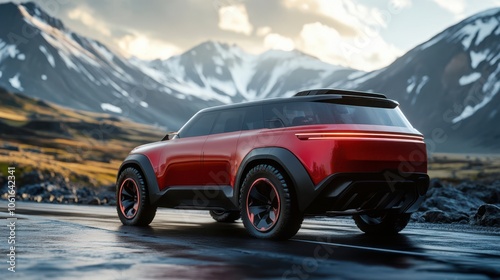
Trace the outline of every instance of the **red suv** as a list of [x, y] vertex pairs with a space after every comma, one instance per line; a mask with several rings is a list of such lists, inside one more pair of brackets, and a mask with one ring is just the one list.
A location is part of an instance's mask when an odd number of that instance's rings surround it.
[[352, 215], [358, 227], [367, 234], [393, 234], [402, 230], [408, 223], [411, 213], [417, 210], [425, 196], [429, 183], [426, 148], [422, 134], [412, 127], [398, 107], [398, 103], [380, 94], [325, 89], [300, 92], [293, 97], [266, 100], [216, 107], [202, 110], [196, 114], [176, 133], [169, 133], [163, 140], [135, 148], [120, 166], [117, 182], [117, 211], [122, 224], [144, 226], [151, 223], [158, 207], [210, 210], [212, 217], [219, 222], [233, 222], [241, 217], [246, 230], [254, 237], [274, 239], [288, 239], [298, 232], [305, 215]]

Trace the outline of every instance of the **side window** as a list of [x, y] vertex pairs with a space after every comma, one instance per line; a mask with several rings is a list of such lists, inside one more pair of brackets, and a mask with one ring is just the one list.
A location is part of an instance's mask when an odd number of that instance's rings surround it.
[[262, 106], [249, 106], [251, 107], [233, 109], [229, 110], [221, 111], [218, 116], [212, 129], [210, 134], [227, 133], [236, 131], [260, 129], [264, 127], [262, 119]]
[[179, 133], [179, 137], [182, 138], [199, 136], [208, 135], [214, 123], [217, 112], [211, 112], [207, 113], [198, 114], [192, 119], [187, 123], [185, 127], [183, 127]]
[[308, 125], [317, 124], [321, 122], [318, 115], [315, 111], [312, 103], [308, 102], [289, 102], [281, 104], [270, 104], [264, 106], [264, 126], [267, 128], [275, 128], [295, 126]]
[[237, 131], [241, 130], [244, 114], [244, 110], [232, 109], [234, 110], [221, 111], [219, 114], [211, 132], [211, 134], [225, 133]]
[[262, 106], [250, 106], [252, 107], [245, 108], [245, 115], [243, 120], [242, 129], [243, 130], [249, 130], [260, 129], [264, 128], [262, 112]]
[[284, 113], [283, 112], [284, 105], [275, 103], [276, 104], [272, 104], [264, 105], [263, 108], [263, 115], [264, 127], [267, 128], [275, 128], [286, 127], [288, 122], [286, 117]]

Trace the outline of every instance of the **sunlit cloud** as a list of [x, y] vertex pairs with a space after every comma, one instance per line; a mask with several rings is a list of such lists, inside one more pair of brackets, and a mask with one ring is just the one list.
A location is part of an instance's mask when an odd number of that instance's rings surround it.
[[79, 21], [89, 28], [99, 32], [100, 33], [104, 35], [108, 36], [112, 35], [110, 30], [105, 23], [94, 18], [89, 11], [85, 10], [81, 8], [76, 8], [74, 9], [69, 11], [68, 13], [68, 17], [73, 20]]
[[266, 35], [264, 39], [264, 46], [268, 49], [274, 49], [279, 50], [290, 51], [294, 49], [295, 47], [294, 41], [290, 38], [275, 33], [271, 33], [267, 35]]
[[157, 40], [151, 39], [145, 36], [141, 35], [127, 35], [117, 40], [117, 44], [121, 51], [127, 56], [134, 56], [146, 60], [150, 60], [159, 58], [164, 59], [171, 57], [173, 55], [181, 53], [181, 49], [174, 45]]
[[249, 21], [248, 14], [246, 8], [242, 3], [238, 5], [224, 6], [219, 9], [219, 20], [218, 27], [222, 30], [232, 31], [237, 33], [241, 33], [246, 35], [250, 35], [252, 33], [253, 27]]
[[270, 33], [271, 33], [272, 29], [268, 26], [263, 26], [265, 27], [261, 27], [257, 29], [256, 34], [257, 36], [261, 37], [265, 36]]
[[[296, 48], [306, 53], [316, 57], [326, 62], [368, 71], [377, 69], [388, 65], [403, 53], [393, 45], [386, 42], [380, 34], [380, 30], [386, 28], [390, 23], [392, 16], [389, 8], [384, 10], [374, 7], [370, 7], [351, 0], [339, 0], [335, 1], [323, 0], [283, 0], [285, 7], [323, 16], [332, 19], [332, 23], [318, 22], [313, 22], [304, 25], [299, 36], [295, 41]], [[390, 4], [392, 8], [400, 10], [410, 7], [413, 3], [409, 0], [392, 0]], [[352, 32], [344, 32], [347, 25]]]
[[318, 22], [304, 25], [300, 33], [300, 37], [297, 44], [298, 49], [306, 53], [317, 57], [323, 61], [338, 65], [369, 71], [381, 68], [389, 64], [403, 53], [392, 45], [385, 42], [379, 35], [351, 38], [343, 38], [335, 29]]

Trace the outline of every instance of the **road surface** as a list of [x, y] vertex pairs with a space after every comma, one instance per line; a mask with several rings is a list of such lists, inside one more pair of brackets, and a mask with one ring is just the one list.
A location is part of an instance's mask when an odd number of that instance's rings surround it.
[[[299, 233], [290, 241], [280, 242], [254, 239], [248, 236], [240, 222], [228, 224], [215, 223], [207, 212], [160, 209], [150, 227], [140, 228], [122, 226], [113, 207], [24, 203], [18, 203], [16, 207], [15, 236], [15, 272], [10, 272], [8, 236], [12, 234], [8, 226], [2, 226], [0, 233], [3, 254], [1, 279], [250, 279], [255, 278], [278, 279], [481, 279], [500, 278], [500, 231], [478, 230], [466, 225], [444, 226], [421, 224], [410, 224], [399, 236], [387, 238], [377, 238], [366, 236], [359, 231], [350, 219], [317, 218], [305, 220]], [[8, 225], [7, 203], [0, 202], [3, 225]]]

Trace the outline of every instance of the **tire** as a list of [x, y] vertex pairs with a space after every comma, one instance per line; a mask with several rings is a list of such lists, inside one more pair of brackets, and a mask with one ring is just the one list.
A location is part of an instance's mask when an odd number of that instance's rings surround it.
[[240, 210], [243, 223], [247, 231], [251, 236], [264, 239], [283, 240], [289, 239], [296, 234], [300, 227], [303, 220], [303, 216], [298, 210], [297, 204], [291, 194], [289, 185], [280, 171], [271, 165], [265, 164], [260, 164], [251, 169], [247, 174], [242, 185], [240, 195]]
[[411, 213], [404, 213], [387, 212], [375, 215], [365, 214], [354, 215], [353, 218], [356, 224], [359, 229], [367, 234], [374, 235], [393, 235], [398, 233], [405, 228], [408, 223], [410, 219]]
[[153, 206], [149, 204], [148, 190], [142, 175], [135, 167], [128, 167], [121, 172], [118, 178], [116, 187], [117, 214], [123, 225], [134, 226], [146, 226], [151, 223], [155, 216], [157, 207]]
[[240, 218], [240, 212], [236, 211], [210, 210], [210, 214], [213, 219], [218, 222], [229, 223], [230, 223], [234, 222]]

